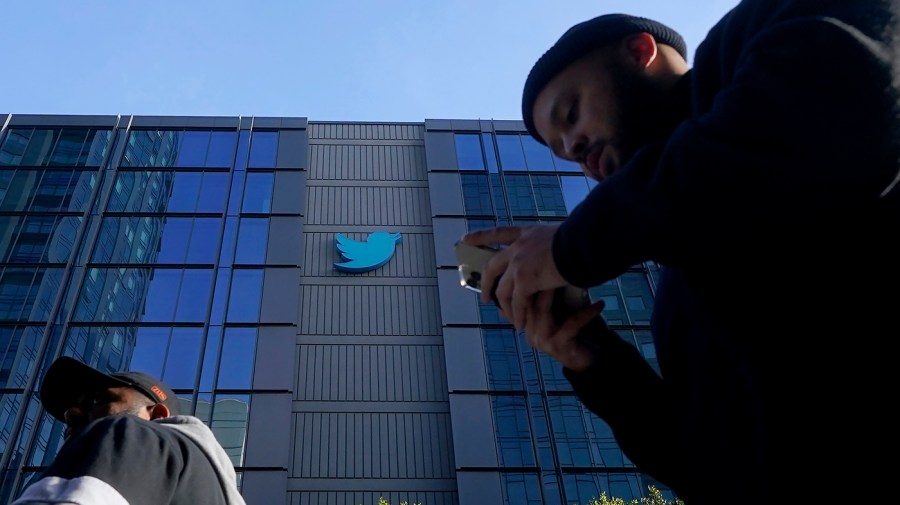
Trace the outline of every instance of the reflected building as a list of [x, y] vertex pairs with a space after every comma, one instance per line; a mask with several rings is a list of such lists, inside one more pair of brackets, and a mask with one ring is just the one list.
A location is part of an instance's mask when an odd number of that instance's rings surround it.
[[[529, 348], [494, 308], [460, 287], [451, 245], [466, 231], [494, 225], [561, 221], [593, 187], [576, 166], [559, 159], [527, 135], [520, 121], [428, 120], [418, 123], [309, 122], [305, 118], [0, 115], [0, 434], [0, 503], [18, 495], [52, 460], [60, 446], [62, 426], [43, 411], [37, 397], [42, 372], [59, 355], [75, 356], [108, 371], [135, 369], [159, 376], [178, 393], [183, 409], [207, 422], [232, 459], [247, 503], [322, 504], [377, 504], [379, 498], [432, 505], [585, 503], [602, 491], [627, 499], [641, 496], [653, 480], [639, 473], [618, 448], [607, 425], [580, 406], [555, 362]], [[645, 263], [591, 293], [606, 302], [606, 319], [655, 366], [648, 326], [653, 302], [655, 265]], [[403, 239], [389, 263], [366, 273], [337, 272], [336, 234], [362, 240], [375, 231], [401, 232]]]

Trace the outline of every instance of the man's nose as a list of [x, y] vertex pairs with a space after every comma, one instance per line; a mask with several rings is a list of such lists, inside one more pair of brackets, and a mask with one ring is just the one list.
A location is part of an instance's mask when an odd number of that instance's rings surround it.
[[563, 137], [563, 148], [565, 157], [571, 160], [580, 160], [583, 155], [587, 145], [587, 138], [583, 135], [575, 131], [569, 131]]
[[64, 417], [66, 425], [75, 426], [80, 426], [85, 424], [86, 418], [85, 414], [81, 407], [75, 406], [76, 407], [71, 407], [64, 412]]

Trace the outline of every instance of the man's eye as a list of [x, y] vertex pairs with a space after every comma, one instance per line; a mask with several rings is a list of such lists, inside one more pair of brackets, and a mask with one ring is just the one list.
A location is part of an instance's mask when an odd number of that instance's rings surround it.
[[566, 120], [569, 125], [573, 125], [577, 122], [578, 116], [578, 101], [576, 100], [571, 104], [566, 116]]

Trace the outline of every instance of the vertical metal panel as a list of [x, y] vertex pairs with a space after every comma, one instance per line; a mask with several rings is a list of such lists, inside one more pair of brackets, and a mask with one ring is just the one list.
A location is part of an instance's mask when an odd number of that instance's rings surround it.
[[[304, 491], [290, 493], [290, 505], [378, 505], [381, 498], [392, 504], [399, 504], [403, 503], [429, 505], [457, 505], [459, 501], [455, 492], [400, 491], [385, 490], [381, 491], [334, 492], [330, 491]], [[470, 503], [482, 503], [489, 504], [502, 503], [502, 498], [497, 501], [474, 501]]]
[[440, 298], [443, 302], [439, 307], [444, 324], [478, 324], [480, 319], [477, 295], [473, 292], [464, 289], [460, 284], [459, 274], [457, 270], [442, 269], [438, 271], [438, 279]]
[[431, 207], [427, 188], [411, 187], [386, 187], [344, 186], [340, 187], [314, 186], [308, 188], [308, 198], [306, 214], [308, 224], [387, 226], [393, 225], [420, 226], [431, 224]]
[[307, 134], [305, 130], [282, 130], [279, 136], [278, 149], [276, 165], [279, 169], [289, 169], [294, 168], [301, 169], [306, 167], [308, 146]]
[[288, 326], [261, 326], [259, 330], [259, 335], [256, 350], [253, 383], [255, 389], [275, 391], [292, 391], [296, 383], [296, 351], [296, 329]]
[[454, 457], [457, 467], [462, 468], [469, 467], [481, 468], [498, 466], [498, 459], [490, 399], [489, 395], [469, 395], [451, 394], [450, 399]]
[[496, 504], [503, 503], [503, 497], [501, 481], [499, 472], [459, 472], [457, 476], [459, 495], [459, 502], [466, 505], [471, 504]]
[[283, 214], [301, 214], [305, 207], [304, 197], [306, 192], [306, 173], [300, 172], [276, 171], [272, 204], [272, 213]]
[[482, 332], [480, 328], [444, 328], [444, 350], [446, 358], [447, 383], [449, 391], [483, 391], [487, 390], [486, 366], [484, 356], [484, 346], [482, 338]]
[[455, 243], [467, 232], [467, 225], [464, 218], [433, 218], [434, 255], [438, 266], [448, 266], [453, 267], [457, 266], [457, 260], [454, 248]]
[[425, 147], [427, 155], [427, 167], [429, 171], [434, 170], [440, 170], [457, 169], [458, 164], [454, 136], [452, 132], [434, 132], [430, 131], [425, 134]]
[[309, 139], [365, 140], [424, 140], [424, 124], [384, 123], [312, 123], [308, 124]]
[[[330, 401], [447, 401], [447, 389], [443, 346], [426, 345], [304, 345], [299, 348], [300, 369], [294, 400]], [[384, 379], [384, 391], [374, 390], [370, 386]], [[322, 372], [328, 370], [341, 372], [328, 374]]]
[[430, 203], [433, 216], [464, 216], [465, 212], [460, 175], [459, 173], [429, 173]]
[[290, 435], [290, 426], [289, 415], [291, 411], [291, 398], [289, 393], [253, 393], [251, 407], [249, 415], [247, 441], [247, 450], [245, 464], [250, 467], [286, 468], [290, 460], [289, 449], [284, 442]]
[[293, 323], [297, 320], [298, 302], [298, 289], [300, 274], [300, 269], [294, 268], [265, 268], [260, 318], [260, 323]]
[[310, 161], [309, 180], [391, 181], [422, 181], [426, 179], [425, 160], [425, 150], [423, 146], [400, 145], [351, 145], [315, 144], [310, 147]]
[[[447, 413], [379, 413], [309, 412], [295, 414], [295, 427], [298, 433], [303, 432], [309, 435], [296, 438], [294, 453], [293, 477], [308, 478], [348, 478], [352, 477], [375, 478], [452, 478], [455, 471], [445, 464], [446, 458], [425, 458], [425, 447], [431, 453], [450, 444], [450, 429], [435, 430], [430, 427], [446, 427], [449, 420]], [[364, 433], [360, 439], [355, 436], [361, 425]], [[362, 454], [362, 459], [346, 456], [352, 454]], [[430, 428], [416, 430], [415, 426]], [[308, 424], [313, 430], [304, 429]]]
[[302, 285], [301, 290], [301, 303], [300, 334], [311, 335], [439, 335], [441, 330], [440, 313], [437, 288], [433, 286], [364, 286]]
[[267, 243], [266, 263], [270, 265], [293, 265], [300, 266], [303, 261], [303, 221], [301, 217], [281, 216], [272, 216], [270, 222]]
[[[335, 241], [336, 233], [307, 232], [305, 236], [304, 254], [305, 262], [303, 269], [307, 276], [320, 277], [374, 277], [433, 277], [436, 271], [434, 245], [434, 241], [431, 234], [402, 234], [402, 239], [396, 246], [394, 257], [386, 264], [374, 270], [363, 273], [349, 274], [335, 270], [334, 264], [343, 261], [336, 248]], [[341, 234], [353, 240], [366, 241], [368, 233], [345, 232]], [[383, 231], [392, 231], [388, 227]]]
[[252, 504], [261, 504], [263, 503], [273, 505], [286, 504], [291, 497], [290, 494], [286, 494], [287, 484], [287, 472], [282, 470], [252, 471], [244, 470], [241, 483], [241, 493], [247, 503]]

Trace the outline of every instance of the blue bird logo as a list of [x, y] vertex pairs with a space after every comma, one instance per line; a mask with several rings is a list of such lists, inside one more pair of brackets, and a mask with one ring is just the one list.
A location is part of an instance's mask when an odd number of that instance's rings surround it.
[[336, 235], [336, 246], [342, 257], [348, 261], [341, 263], [335, 263], [334, 267], [341, 271], [357, 273], [369, 271], [377, 268], [388, 262], [395, 252], [395, 244], [401, 240], [400, 233], [374, 232], [369, 235], [366, 242], [355, 241], [341, 234]]

